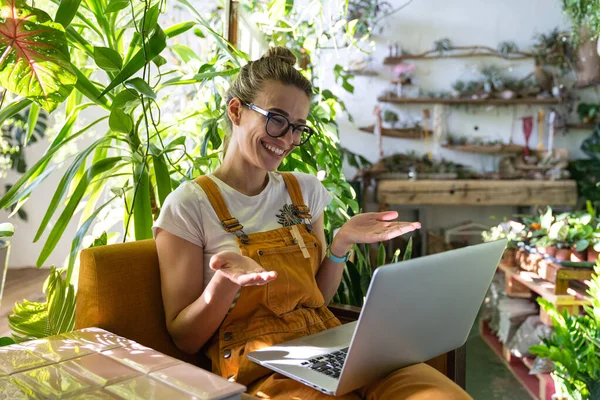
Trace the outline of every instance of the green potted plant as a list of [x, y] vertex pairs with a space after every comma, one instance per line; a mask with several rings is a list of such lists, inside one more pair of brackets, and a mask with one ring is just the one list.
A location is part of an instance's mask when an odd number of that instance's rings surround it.
[[594, 229], [591, 224], [593, 219], [592, 213], [586, 212], [576, 212], [568, 218], [569, 228], [567, 237], [567, 241], [571, 246], [571, 253], [570, 257], [571, 261], [578, 262], [587, 261], [587, 251], [593, 238]]
[[580, 103], [577, 108], [577, 113], [582, 123], [595, 123], [597, 119], [600, 109], [600, 104]]
[[570, 315], [566, 310], [559, 312], [554, 304], [540, 297], [537, 301], [553, 320], [554, 332], [550, 338], [542, 340], [542, 344], [531, 347], [530, 351], [534, 354], [552, 360], [555, 364], [555, 369], [553, 373], [569, 398], [581, 400], [588, 399], [598, 399], [600, 394], [600, 264], [598, 261], [595, 267], [595, 274], [591, 280], [588, 291], [592, 301], [591, 306], [585, 308], [586, 313], [581, 315]]
[[[555, 234], [549, 234], [555, 221], [555, 218], [551, 207], [547, 207], [546, 211], [539, 219], [535, 226], [536, 230], [532, 232], [531, 236], [532, 236], [531, 244], [536, 246], [537, 251], [542, 254], [547, 254], [555, 257], [557, 249], [556, 245], [557, 243], [557, 239]], [[534, 227], [533, 223], [530, 227]]]
[[492, 227], [487, 231], [482, 231], [482, 239], [486, 242], [508, 238], [508, 243], [502, 258], [502, 262], [507, 265], [513, 267], [517, 267], [516, 257], [516, 253], [518, 249], [518, 245], [517, 244], [523, 237], [525, 225], [515, 221], [505, 221]]
[[385, 110], [383, 116], [384, 123], [385, 122], [391, 124], [392, 128], [394, 129], [397, 122], [399, 122], [399, 117], [397, 113], [391, 110]]

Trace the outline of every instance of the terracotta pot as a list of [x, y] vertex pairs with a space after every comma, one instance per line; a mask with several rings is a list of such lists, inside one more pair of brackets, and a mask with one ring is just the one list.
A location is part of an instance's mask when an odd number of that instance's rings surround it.
[[555, 246], [549, 246], [547, 247], [536, 247], [536, 250], [541, 254], [546, 254], [551, 256], [554, 257], [556, 253], [557, 249], [557, 247]]
[[570, 259], [573, 262], [582, 262], [587, 260], [587, 251], [574, 251], [574, 250], [571, 252]]
[[502, 258], [502, 262], [508, 266], [513, 267], [517, 266], [516, 253], [516, 249], [506, 249], [503, 254]]
[[595, 263], [596, 262], [598, 258], [600, 253], [591, 248], [592, 247], [588, 248], [587, 257], [587, 261]]
[[557, 251], [555, 257], [558, 261], [565, 261], [570, 260], [571, 253], [571, 249], [557, 249]]

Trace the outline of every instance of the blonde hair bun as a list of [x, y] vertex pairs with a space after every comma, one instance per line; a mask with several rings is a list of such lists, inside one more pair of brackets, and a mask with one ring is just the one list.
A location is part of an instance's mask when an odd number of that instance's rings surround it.
[[267, 51], [263, 57], [264, 58], [270, 57], [271, 58], [275, 58], [283, 62], [292, 66], [295, 66], [297, 59], [295, 55], [288, 49], [284, 47], [278, 46], [276, 47], [272, 47]]

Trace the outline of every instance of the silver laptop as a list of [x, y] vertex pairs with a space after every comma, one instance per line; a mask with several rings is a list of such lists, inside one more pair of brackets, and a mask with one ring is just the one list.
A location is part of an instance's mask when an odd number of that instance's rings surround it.
[[298, 339], [249, 353], [247, 358], [266, 367], [330, 395], [342, 395], [371, 383], [400, 368], [426, 361], [463, 345], [466, 341], [506, 245], [506, 239], [458, 249], [380, 267], [375, 271], [358, 321]]

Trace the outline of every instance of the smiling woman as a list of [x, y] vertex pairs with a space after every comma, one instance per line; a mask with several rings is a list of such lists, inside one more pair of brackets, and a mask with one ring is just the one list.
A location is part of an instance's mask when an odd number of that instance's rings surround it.
[[[350, 249], [355, 243], [374, 243], [390, 239], [419, 228], [420, 224], [395, 221], [397, 212], [358, 214], [341, 227], [328, 249], [325, 237], [323, 211], [333, 198], [316, 177], [308, 174], [276, 172], [287, 155], [310, 140], [313, 129], [307, 125], [312, 89], [311, 83], [294, 68], [295, 58], [288, 49], [273, 48], [264, 56], [243, 66], [227, 95], [227, 115], [230, 122], [230, 141], [221, 166], [211, 175], [205, 175], [182, 184], [167, 197], [153, 230], [159, 257], [163, 301], [167, 328], [175, 344], [182, 350], [193, 354], [203, 349], [211, 360], [214, 373], [246, 385], [250, 394], [261, 393], [272, 399], [324, 399], [328, 397], [305, 385], [269, 372], [245, 357], [251, 351], [339, 326], [341, 322], [326, 308], [339, 286]], [[405, 398], [418, 392], [425, 398], [463, 399], [468, 397], [458, 386], [432, 368], [421, 364], [397, 372], [354, 393], [347, 394], [344, 399], [373, 398]]]

